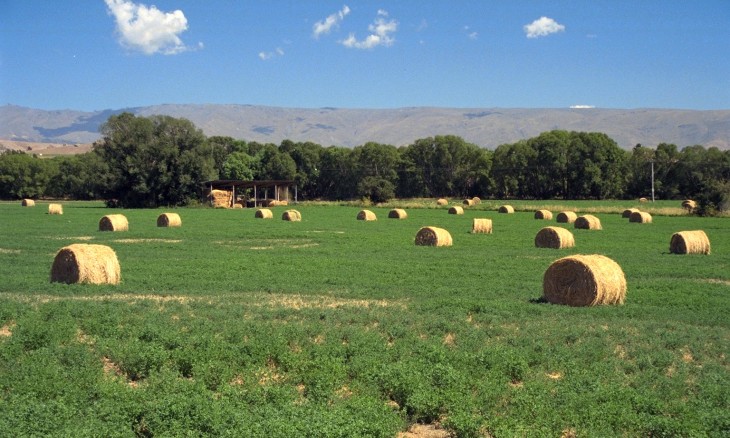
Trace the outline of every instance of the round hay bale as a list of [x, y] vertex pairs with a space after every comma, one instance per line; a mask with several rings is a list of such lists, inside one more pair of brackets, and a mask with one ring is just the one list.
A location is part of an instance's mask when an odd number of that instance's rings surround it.
[[369, 210], [361, 210], [357, 215], [357, 220], [370, 221], [376, 221], [377, 217], [374, 212], [373, 212]]
[[683, 201], [681, 205], [685, 209], [689, 212], [691, 212], [695, 209], [697, 208], [697, 204], [694, 200], [688, 199]]
[[677, 254], [704, 254], [709, 255], [711, 251], [711, 247], [709, 239], [705, 232], [702, 230], [694, 230], [692, 231], [682, 231], [672, 234], [670, 242], [670, 253]]
[[71, 284], [118, 284], [121, 279], [120, 266], [114, 250], [108, 246], [93, 244], [73, 244], [60, 249], [55, 257], [51, 268], [50, 281]]
[[297, 222], [302, 220], [300, 211], [295, 210], [286, 210], [282, 215], [282, 220], [287, 221], [293, 221], [291, 222], [297, 221]]
[[648, 202], [648, 199], [644, 197], [640, 197], [638, 201], [641, 203], [645, 203]]
[[256, 210], [255, 214], [255, 218], [264, 219], [273, 219], [273, 215], [272, 211], [266, 208], [260, 208]]
[[182, 223], [180, 216], [176, 213], [163, 213], [158, 216], [157, 221], [157, 227], [181, 227]]
[[403, 209], [397, 209], [397, 208], [389, 211], [388, 218], [399, 219], [406, 219], [407, 217], [407, 212]]
[[551, 220], [553, 216], [551, 212], [549, 210], [541, 209], [536, 211], [535, 210], [534, 218], [540, 220]]
[[540, 229], [535, 238], [535, 246], [539, 248], [548, 248], [557, 249], [570, 248], [575, 246], [574, 236], [570, 231], [564, 228], [551, 226]]
[[622, 218], [630, 218], [632, 213], [638, 212], [641, 210], [634, 208], [630, 208], [625, 210], [622, 212]]
[[574, 223], [577, 218], [577, 214], [575, 212], [569, 211], [564, 211], [557, 214], [556, 221], [559, 223]]
[[498, 212], [501, 213], [510, 214], [514, 213], [514, 209], [513, 206], [509, 205], [503, 205], [499, 207]]
[[113, 214], [104, 216], [100, 219], [99, 226], [99, 231], [128, 231], [128, 220], [124, 215], [120, 214]]
[[464, 199], [463, 201], [463, 205], [466, 206], [471, 206], [475, 205], [473, 199]]
[[459, 215], [463, 215], [464, 213], [463, 207], [459, 206], [453, 206], [449, 208], [448, 213], [448, 214]]
[[485, 218], [474, 218], [473, 220], [472, 233], [476, 234], [479, 233], [488, 234], [492, 234], [493, 228], [492, 220]]
[[34, 200], [30, 199], [23, 199], [21, 203], [22, 206], [25, 207], [34, 207], [35, 205], [35, 204]]
[[602, 230], [602, 226], [600, 220], [596, 216], [590, 215], [584, 215], [577, 218], [574, 223], [574, 227], [577, 229], [598, 230]]
[[472, 200], [474, 205], [478, 205], [481, 204], [481, 199], [478, 197], [473, 197]]
[[61, 204], [53, 204], [53, 203], [48, 205], [48, 214], [51, 215], [63, 215], [63, 208]]
[[652, 223], [652, 216], [648, 212], [644, 212], [639, 211], [635, 212], [634, 212], [630, 215], [629, 222], [636, 223]]
[[453, 241], [449, 232], [444, 229], [436, 227], [423, 227], [417, 231], [415, 239], [415, 244], [419, 246], [452, 246]]
[[606, 304], [623, 304], [626, 296], [627, 286], [624, 274], [620, 266], [610, 258], [600, 255], [575, 255], [559, 259], [552, 263], [543, 276], [543, 297], [550, 303], [574, 306], [590, 306]]
[[245, 208], [245, 201], [236, 201], [233, 206], [234, 209], [241, 209]]
[[439, 206], [443, 206], [448, 205], [448, 200], [444, 198], [439, 198], [436, 202], [437, 205]]

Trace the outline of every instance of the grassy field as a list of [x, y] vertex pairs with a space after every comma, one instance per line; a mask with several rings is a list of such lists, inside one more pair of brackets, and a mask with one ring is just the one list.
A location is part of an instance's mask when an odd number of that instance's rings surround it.
[[[637, 202], [515, 202], [517, 214], [497, 214], [493, 202], [466, 209], [464, 216], [448, 215], [443, 208], [413, 208], [423, 204], [412, 200], [406, 220], [387, 219], [388, 208], [372, 207], [378, 221], [355, 221], [360, 206], [299, 204], [303, 222], [282, 222], [283, 207], [273, 208], [274, 220], [255, 219], [253, 210], [178, 209], [182, 228], [157, 228], [156, 217], [165, 210], [107, 210], [99, 203], [67, 202], [62, 216], [46, 215], [47, 204], [21, 208], [20, 202], [0, 203], [0, 430], [8, 436], [224, 436], [312, 437], [395, 436], [414, 423], [438, 423], [454, 436], [539, 437], [730, 436], [729, 396], [730, 312], [730, 219], [683, 216], [675, 201], [641, 207], [655, 213], [653, 224], [632, 224], [619, 213]], [[627, 277], [628, 291], [624, 306], [577, 308], [541, 303], [543, 273], [554, 260], [570, 254], [603, 254], [618, 262]], [[48, 282], [54, 254], [65, 245], [84, 242], [108, 245], [116, 251], [122, 270], [122, 284], [114, 286], [68, 285]], [[532, 240], [539, 229], [556, 222], [534, 220], [532, 210], [547, 206], [596, 213], [603, 223], [603, 231], [573, 230], [577, 247], [565, 250], [536, 249]], [[667, 253], [672, 232], [703, 228], [712, 242], [712, 255], [679, 256]], [[418, 228], [428, 225], [446, 228], [454, 238], [452, 248], [416, 247], [413, 242]], [[125, 213], [131, 226], [128, 232], [97, 232], [99, 218], [110, 213]], [[474, 217], [492, 218], [495, 227], [492, 235], [470, 234]]]

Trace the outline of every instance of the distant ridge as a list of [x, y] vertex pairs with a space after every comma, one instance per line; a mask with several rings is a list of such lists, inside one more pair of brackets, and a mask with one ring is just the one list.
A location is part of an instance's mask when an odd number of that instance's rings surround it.
[[370, 141], [398, 146], [407, 145], [418, 139], [438, 135], [457, 135], [478, 146], [493, 149], [499, 145], [537, 136], [542, 132], [556, 129], [605, 133], [627, 150], [639, 143], [650, 148], [663, 142], [676, 144], [680, 148], [696, 144], [730, 150], [730, 110], [625, 109], [577, 108], [551, 109], [486, 108], [440, 108], [422, 107], [387, 109], [293, 108], [227, 104], [167, 104], [151, 106], [89, 112], [66, 110], [49, 111], [10, 105], [0, 106], [0, 139], [19, 141], [67, 144], [90, 143], [100, 138], [99, 126], [112, 115], [127, 111], [140, 116], [159, 114], [189, 119], [208, 136], [217, 135], [258, 142], [279, 144], [282, 140], [309, 141], [325, 146], [331, 145], [353, 147]]

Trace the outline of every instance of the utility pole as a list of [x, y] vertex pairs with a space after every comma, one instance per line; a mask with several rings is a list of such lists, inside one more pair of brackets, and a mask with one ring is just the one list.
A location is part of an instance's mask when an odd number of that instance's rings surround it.
[[655, 196], [654, 181], [654, 162], [652, 159], [651, 164], [651, 192], [652, 204], [655, 200]]

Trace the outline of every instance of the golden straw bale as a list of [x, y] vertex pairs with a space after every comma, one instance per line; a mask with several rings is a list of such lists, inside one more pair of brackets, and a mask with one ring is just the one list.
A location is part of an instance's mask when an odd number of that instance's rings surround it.
[[473, 199], [464, 199], [463, 201], [463, 205], [466, 206], [471, 206], [475, 205]]
[[575, 212], [569, 211], [565, 211], [561, 212], [557, 215], [556, 220], [559, 223], [574, 223], [577, 218], [577, 214]]
[[610, 258], [600, 255], [575, 255], [559, 259], [552, 263], [544, 274], [543, 283], [543, 296], [547, 302], [558, 304], [565, 304], [571, 306], [591, 306], [605, 304], [624, 304], [627, 288], [626, 279], [620, 266]]
[[577, 218], [574, 223], [574, 227], [577, 229], [598, 230], [602, 230], [602, 226], [600, 220], [596, 216], [590, 215], [584, 215]]
[[535, 246], [539, 248], [548, 248], [557, 249], [570, 248], [575, 246], [574, 236], [569, 230], [559, 227], [548, 226], [539, 230], [535, 238]]
[[52, 203], [48, 205], [48, 214], [51, 215], [63, 215], [63, 206], [60, 204], [56, 204]]
[[157, 227], [181, 227], [182, 223], [180, 216], [176, 213], [163, 213], [158, 216], [157, 221]]
[[691, 212], [698, 207], [696, 201], [689, 199], [683, 201], [681, 205], [685, 209], [689, 212]]
[[35, 204], [34, 200], [30, 199], [23, 199], [21, 203], [22, 206], [27, 207], [34, 207], [35, 205]]
[[636, 223], [652, 223], [652, 216], [648, 212], [644, 212], [639, 211], [635, 212], [634, 212], [630, 215], [629, 222]]
[[214, 189], [209, 192], [209, 200], [214, 208], [228, 208], [231, 206], [233, 195], [232, 191], [224, 190], [220, 190]]
[[233, 206], [234, 209], [241, 209], [245, 208], [245, 202], [243, 201], [236, 201]]
[[436, 202], [437, 205], [439, 206], [443, 206], [448, 205], [448, 200], [444, 198], [439, 198]]
[[670, 253], [679, 254], [704, 254], [709, 255], [711, 251], [711, 247], [709, 239], [705, 232], [702, 230], [694, 230], [692, 231], [682, 231], [672, 234], [670, 242]]
[[498, 212], [501, 213], [510, 214], [514, 213], [514, 207], [510, 205], [503, 205], [499, 207]]
[[113, 214], [102, 217], [99, 223], [99, 231], [128, 231], [129, 226], [127, 218], [121, 214]]
[[73, 244], [60, 249], [54, 259], [51, 269], [50, 281], [71, 284], [79, 283], [86, 284], [118, 284], [121, 279], [120, 266], [114, 250], [108, 246], [92, 244]]
[[423, 227], [417, 231], [415, 239], [415, 244], [419, 246], [452, 246], [453, 241], [449, 232], [444, 229], [436, 227]]
[[648, 199], [644, 197], [640, 197], [642, 198], [639, 198], [639, 202], [641, 203], [645, 203], [648, 202]]
[[376, 221], [377, 217], [374, 212], [373, 212], [369, 210], [362, 210], [358, 212], [357, 216], [357, 220], [372, 221]]
[[255, 218], [264, 219], [273, 219], [273, 215], [272, 211], [266, 208], [260, 208], [256, 210], [255, 214]]
[[535, 219], [544, 220], [551, 220], [553, 216], [551, 212], [549, 210], [541, 209], [536, 211], [535, 212], [534, 217]]
[[630, 208], [625, 210], [622, 212], [622, 218], [630, 218], [632, 214], [633, 213], [638, 212], [641, 210], [634, 208]]
[[481, 204], [481, 199], [478, 197], [473, 197], [472, 200], [474, 204], [474, 205], [478, 205]]
[[300, 221], [302, 220], [301, 215], [301, 213], [297, 210], [286, 210], [282, 215], [282, 220], [289, 221]]
[[397, 208], [389, 211], [388, 218], [401, 219], [406, 219], [407, 217], [407, 212], [403, 209], [397, 209]]
[[449, 214], [458, 215], [462, 215], [464, 214], [464, 210], [463, 207], [459, 206], [453, 206], [449, 208], [448, 213]]
[[493, 229], [492, 220], [485, 218], [474, 218], [473, 220], [472, 233], [476, 234], [479, 233], [488, 234], [492, 234]]

